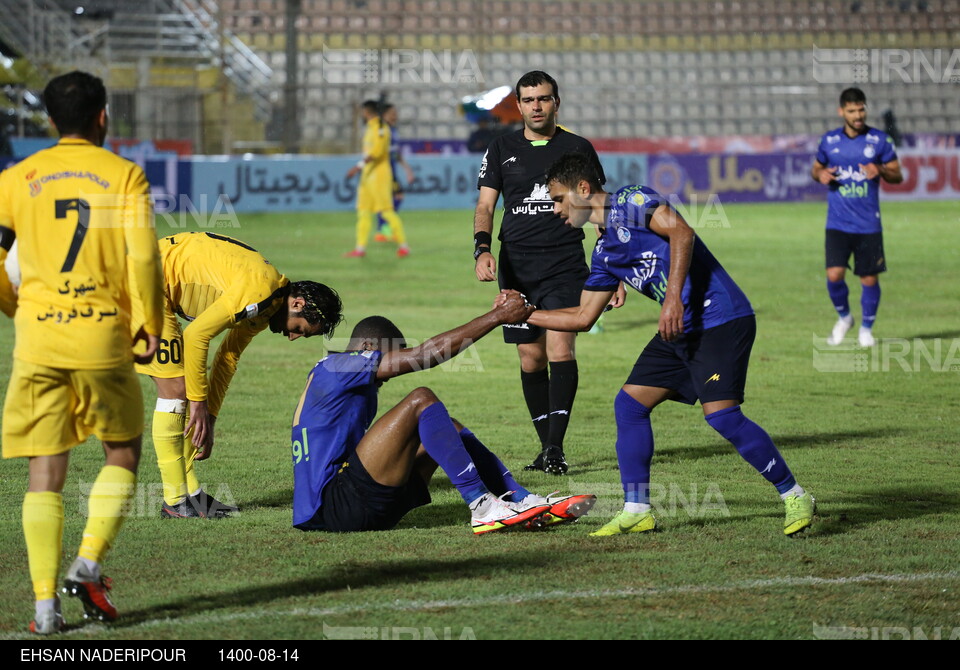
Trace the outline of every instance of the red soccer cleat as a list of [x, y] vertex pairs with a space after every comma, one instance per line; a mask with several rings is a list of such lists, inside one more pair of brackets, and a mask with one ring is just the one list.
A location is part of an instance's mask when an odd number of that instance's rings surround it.
[[67, 572], [62, 592], [80, 599], [84, 607], [85, 613], [85, 618], [92, 618], [101, 621], [114, 621], [118, 615], [117, 611], [109, 597], [108, 592], [113, 587], [110, 579], [100, 576], [94, 576], [78, 557]]

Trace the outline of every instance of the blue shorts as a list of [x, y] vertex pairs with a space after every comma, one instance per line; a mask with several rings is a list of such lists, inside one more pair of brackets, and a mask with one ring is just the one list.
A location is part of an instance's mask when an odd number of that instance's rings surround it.
[[303, 530], [324, 530], [332, 532], [348, 532], [382, 530], [392, 529], [411, 509], [431, 503], [431, 498], [427, 485], [414, 471], [406, 484], [398, 487], [382, 485], [371, 478], [354, 450], [348, 457], [332, 480], [323, 489], [321, 495], [322, 504], [310, 522], [297, 526]]
[[756, 332], [756, 317], [752, 315], [736, 319], [707, 330], [684, 334], [672, 342], [666, 342], [658, 334], [645, 346], [625, 384], [670, 389], [676, 393], [674, 400], [692, 405], [698, 400], [702, 403], [733, 399], [742, 404], [750, 355]]

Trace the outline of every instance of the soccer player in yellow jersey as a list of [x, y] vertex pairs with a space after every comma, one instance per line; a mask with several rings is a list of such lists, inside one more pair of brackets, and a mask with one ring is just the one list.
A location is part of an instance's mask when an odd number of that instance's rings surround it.
[[[203, 492], [194, 469], [194, 461], [209, 458], [214, 440], [214, 425], [226, 391], [234, 375], [240, 355], [255, 335], [267, 328], [292, 340], [302, 336], [329, 335], [342, 319], [340, 298], [333, 289], [312, 281], [291, 282], [253, 248], [235, 239], [208, 232], [189, 232], [160, 239], [165, 305], [164, 326], [156, 359], [147, 365], [137, 365], [137, 371], [151, 376], [157, 385], [158, 399], [152, 422], [152, 434], [164, 489], [163, 518], [216, 517], [238, 510]], [[228, 331], [213, 359], [209, 378], [207, 372], [209, 341], [224, 331]], [[191, 323], [181, 332], [177, 315]], [[133, 323], [136, 328], [141, 315], [135, 309]]]
[[363, 141], [363, 157], [359, 164], [348, 171], [347, 176], [351, 177], [360, 172], [357, 206], [357, 239], [355, 249], [344, 255], [348, 257], [361, 257], [365, 255], [372, 227], [374, 214], [380, 214], [389, 225], [398, 247], [397, 255], [402, 258], [408, 256], [410, 252], [406, 240], [402, 222], [395, 210], [393, 199], [393, 186], [394, 180], [390, 160], [391, 128], [378, 114], [378, 101], [368, 100], [361, 106], [361, 113], [366, 125]]
[[[29, 629], [37, 634], [59, 633], [64, 624], [56, 589], [60, 565], [64, 512], [62, 497], [71, 449], [94, 434], [103, 442], [106, 461], [89, 493], [87, 521], [78, 555], [66, 573], [64, 591], [81, 599], [87, 616], [109, 621], [118, 615], [108, 595], [110, 584], [101, 574], [101, 562], [117, 535], [135, 487], [143, 425], [143, 402], [134, 367], [133, 340], [147, 339], [146, 350], [136, 359], [147, 363], [156, 352], [163, 321], [160, 263], [147, 182], [140, 167], [101, 148], [107, 129], [106, 92], [100, 79], [79, 71], [51, 79], [43, 95], [48, 114], [61, 136], [59, 143], [0, 173], [0, 263], [16, 238], [18, 242], [21, 278], [15, 317], [16, 345], [3, 414], [3, 458], [28, 457], [29, 482], [22, 513], [30, 572], [36, 599], [35, 615]], [[134, 338], [131, 333], [128, 264], [139, 285], [143, 326]], [[2, 282], [5, 303], [12, 297], [9, 281]]]

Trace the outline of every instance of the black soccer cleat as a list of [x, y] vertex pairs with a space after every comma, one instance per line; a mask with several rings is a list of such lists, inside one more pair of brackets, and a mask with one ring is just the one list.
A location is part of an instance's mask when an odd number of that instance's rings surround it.
[[196, 509], [201, 515], [210, 518], [221, 518], [226, 517], [233, 513], [239, 512], [239, 507], [221, 502], [202, 490], [195, 496], [188, 496], [188, 500]]
[[160, 514], [161, 518], [203, 518], [206, 516], [200, 513], [196, 507], [188, 499], [184, 499], [183, 501], [174, 505], [170, 505], [164, 502], [161, 508]]
[[523, 467], [523, 471], [544, 471], [544, 456], [545, 450], [541, 450], [532, 463]]
[[547, 473], [559, 476], [567, 474], [568, 466], [562, 448], [552, 446], [547, 448], [542, 452], [543, 460], [543, 471]]

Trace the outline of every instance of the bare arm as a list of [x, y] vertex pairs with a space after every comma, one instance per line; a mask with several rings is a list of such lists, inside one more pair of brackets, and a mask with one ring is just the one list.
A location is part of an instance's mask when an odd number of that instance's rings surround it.
[[[474, 233], [483, 232], [492, 235], [494, 212], [500, 194], [498, 190], [482, 185], [475, 210], [474, 227]], [[496, 260], [490, 251], [482, 254], [476, 259], [475, 270], [478, 280], [487, 282], [496, 280]]]
[[384, 381], [400, 375], [437, 366], [454, 357], [495, 328], [500, 325], [525, 321], [534, 308], [526, 306], [524, 301], [516, 291], [511, 291], [503, 304], [497, 305], [489, 312], [469, 322], [454, 329], [430, 338], [417, 347], [387, 352], [383, 355], [377, 373], [377, 380]]
[[681, 297], [684, 284], [688, 276], [695, 237], [695, 233], [675, 209], [662, 204], [654, 213], [648, 226], [652, 232], [668, 238], [670, 251], [670, 274], [658, 324], [658, 330], [663, 340], [672, 341], [683, 332], [683, 322], [684, 308]]
[[555, 331], [577, 332], [590, 330], [617, 291], [595, 291], [585, 290], [581, 292], [580, 306], [556, 310], [536, 311], [526, 320], [529, 324]]

